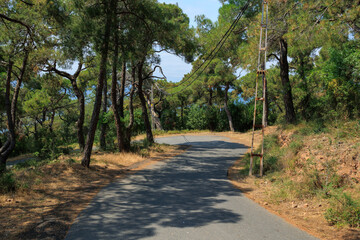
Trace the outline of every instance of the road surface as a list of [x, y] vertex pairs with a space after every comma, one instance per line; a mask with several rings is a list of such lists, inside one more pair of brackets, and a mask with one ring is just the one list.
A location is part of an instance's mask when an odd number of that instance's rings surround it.
[[247, 198], [227, 180], [227, 169], [247, 150], [245, 146], [235, 143], [231, 143], [228, 139], [216, 136], [178, 136], [156, 139], [160, 143], [193, 145], [185, 153], [168, 160], [154, 164], [148, 168], [111, 184], [102, 190], [86, 209], [80, 214], [71, 228], [66, 239], [71, 240], [76, 239], [111, 239], [130, 240], [145, 239], [168, 240], [180, 240], [184, 239], [199, 240], [259, 240], [263, 239], [278, 240], [316, 239], [267, 211]]

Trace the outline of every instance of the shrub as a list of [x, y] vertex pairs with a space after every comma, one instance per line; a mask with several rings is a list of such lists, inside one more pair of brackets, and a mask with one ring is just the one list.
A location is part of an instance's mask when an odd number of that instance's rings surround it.
[[[280, 148], [277, 137], [276, 135], [269, 135], [271, 136], [266, 136], [264, 140], [264, 150], [266, 154], [264, 158], [264, 174], [274, 172], [278, 170], [279, 170], [278, 160], [281, 158], [281, 153]], [[243, 175], [248, 174], [249, 170], [250, 154], [246, 154], [243, 160], [246, 164], [245, 163], [245, 168], [241, 170], [241, 174]], [[255, 173], [259, 172], [260, 168], [260, 163], [259, 158], [255, 157], [254, 156], [254, 161], [253, 172]], [[259, 153], [261, 152], [261, 146], [254, 152]]]
[[198, 105], [192, 105], [189, 112], [187, 124], [187, 128], [189, 129], [193, 129], [202, 130], [207, 129], [208, 125], [209, 125], [207, 117], [207, 113], [206, 108], [202, 107]]
[[16, 190], [17, 185], [12, 172], [6, 172], [1, 175], [0, 176], [0, 193], [5, 193], [12, 192]]
[[326, 211], [325, 216], [325, 217], [329, 224], [334, 225], [348, 225], [351, 227], [360, 227], [360, 201], [356, 201], [353, 199], [348, 195], [344, 193], [345, 194], [343, 194], [339, 196], [335, 195], [334, 198], [335, 199], [332, 203], [330, 208]]

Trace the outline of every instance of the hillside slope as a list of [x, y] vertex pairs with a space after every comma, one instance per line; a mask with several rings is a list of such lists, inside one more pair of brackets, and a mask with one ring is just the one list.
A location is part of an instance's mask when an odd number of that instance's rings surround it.
[[[267, 135], [265, 143], [266, 152], [265, 165], [266, 176], [262, 178], [247, 178], [249, 155], [236, 163], [230, 173], [234, 184], [243, 190], [249, 197], [273, 212], [283, 217], [295, 225], [322, 239], [360, 239], [360, 168], [360, 122], [348, 122], [328, 125], [311, 123], [283, 128], [278, 127], [276, 131]], [[258, 170], [258, 164], [254, 167]]]

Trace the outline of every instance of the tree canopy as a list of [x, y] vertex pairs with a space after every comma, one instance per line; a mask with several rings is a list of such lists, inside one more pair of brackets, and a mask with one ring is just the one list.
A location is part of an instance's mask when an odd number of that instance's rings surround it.
[[[100, 143], [103, 149], [114, 151], [131, 151], [131, 137], [145, 132], [149, 143], [153, 142], [153, 130], [209, 129], [213, 131], [248, 131], [252, 126], [252, 120], [259, 39], [262, 1], [230, 0], [222, 0], [218, 18], [215, 22], [202, 15], [196, 17], [196, 27], [191, 27], [189, 18], [178, 5], [162, 3], [156, 0], [54, 0], [28, 1], [7, 0], [0, 2], [0, 152], [1, 172], [5, 169], [6, 160], [11, 156], [32, 152], [43, 158], [53, 158], [61, 153], [61, 147], [77, 143], [84, 154], [83, 165], [89, 167], [92, 148]], [[330, 121], [335, 118], [344, 120], [360, 118], [360, 50], [359, 46], [360, 6], [358, 0], [339, 1], [269, 0], [268, 72], [267, 77], [268, 124], [293, 123], [304, 121]], [[156, 77], [155, 72], [161, 69], [161, 52], [166, 52], [179, 56], [194, 68], [177, 84], [162, 75]]]

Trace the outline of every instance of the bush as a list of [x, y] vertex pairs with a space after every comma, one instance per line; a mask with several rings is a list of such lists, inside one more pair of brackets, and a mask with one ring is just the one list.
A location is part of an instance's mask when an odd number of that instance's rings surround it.
[[50, 160], [48, 159], [42, 160], [44, 159], [38, 159], [32, 158], [34, 159], [29, 159], [23, 162], [19, 163], [14, 166], [14, 169], [21, 169], [34, 167], [34, 168], [45, 164], [50, 162]]
[[16, 189], [17, 185], [12, 172], [4, 172], [0, 177], [0, 193], [5, 193], [14, 192]]
[[339, 196], [334, 196], [335, 201], [332, 202], [331, 207], [326, 211], [325, 216], [325, 217], [329, 224], [334, 225], [348, 225], [351, 227], [360, 227], [360, 201], [356, 201], [353, 199], [348, 195], [344, 193], [345, 194], [343, 194]]
[[208, 125], [209, 125], [207, 117], [207, 113], [206, 108], [205, 108], [195, 104], [191, 106], [188, 117], [187, 126], [188, 129], [197, 130], [202, 130], [207, 129]]
[[[281, 157], [281, 153], [279, 143], [278, 145], [278, 140], [276, 135], [269, 135], [271, 136], [266, 136], [264, 140], [264, 150], [266, 154], [265, 153], [264, 160], [264, 174], [266, 174], [274, 172], [278, 170], [279, 170], [279, 166], [278, 161]], [[248, 174], [250, 166], [249, 164], [250, 162], [250, 154], [246, 154], [243, 160], [246, 164], [245, 163], [245, 167], [242, 171], [241, 169], [241, 174], [244, 175]], [[260, 168], [260, 162], [258, 157], [254, 157], [254, 161], [253, 172], [255, 173], [259, 172]], [[256, 149], [255, 153], [260, 153], [261, 151], [261, 145], [260, 147]]]
[[324, 121], [319, 120], [315, 121], [306, 123], [306, 125], [298, 130], [299, 134], [303, 136], [308, 136], [314, 134], [319, 134], [328, 132], [328, 130], [326, 126], [325, 125]]

